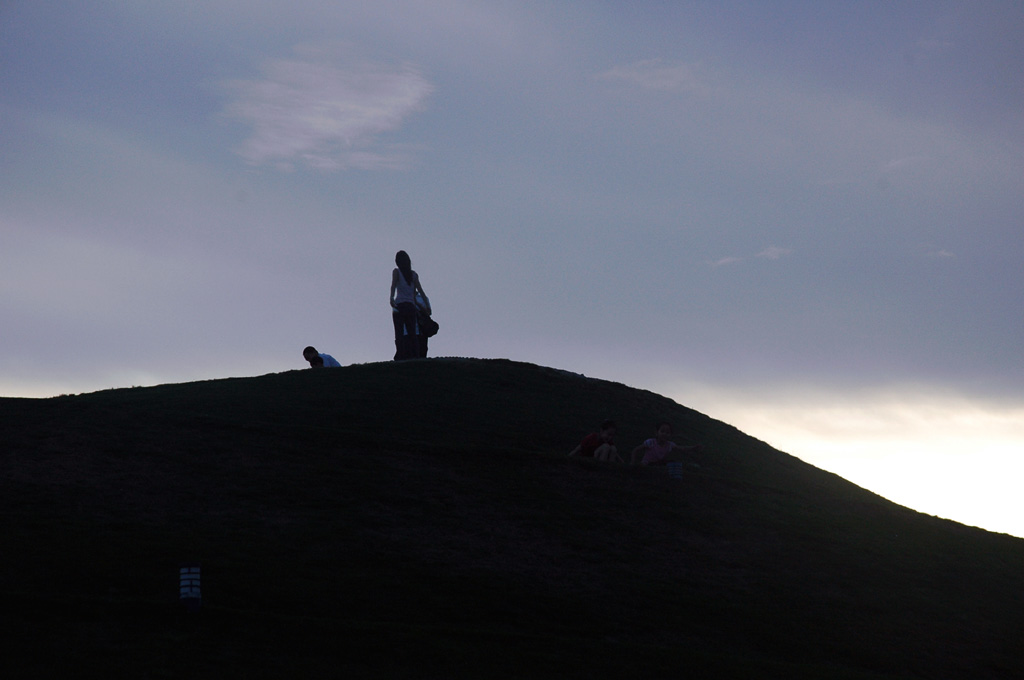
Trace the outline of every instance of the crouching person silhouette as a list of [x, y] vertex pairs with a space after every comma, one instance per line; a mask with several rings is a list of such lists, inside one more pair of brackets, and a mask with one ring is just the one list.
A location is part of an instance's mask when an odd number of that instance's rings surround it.
[[312, 346], [307, 346], [303, 351], [303, 357], [309, 363], [311, 368], [334, 367], [341, 367], [340, 363], [332, 356], [324, 353], [320, 353]]

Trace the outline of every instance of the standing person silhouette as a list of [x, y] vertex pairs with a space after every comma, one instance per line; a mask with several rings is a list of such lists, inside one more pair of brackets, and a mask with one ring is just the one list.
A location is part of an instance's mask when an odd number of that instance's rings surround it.
[[[429, 313], [424, 310], [430, 309], [428, 300], [418, 293], [416, 297], [417, 319], [416, 356], [420, 358], [426, 358], [428, 349], [428, 329], [424, 327], [425, 320], [429, 318]], [[404, 328], [401, 317], [396, 306], [392, 302], [392, 316], [395, 333], [395, 347], [396, 351], [394, 359], [398, 359], [407, 335]]]
[[416, 338], [417, 324], [417, 294], [423, 297], [426, 313], [430, 313], [429, 301], [420, 283], [418, 275], [411, 267], [411, 258], [403, 249], [396, 253], [395, 261], [397, 266], [393, 271], [390, 295], [391, 306], [398, 314], [398, 323], [395, 322], [396, 360], [414, 358], [419, 355]]

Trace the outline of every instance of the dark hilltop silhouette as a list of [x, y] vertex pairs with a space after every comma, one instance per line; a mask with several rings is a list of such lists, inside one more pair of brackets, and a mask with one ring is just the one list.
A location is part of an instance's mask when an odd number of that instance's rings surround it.
[[[38, 399], [0, 399], [1, 539], [2, 677], [209, 678], [563, 678], [1022, 678], [1024, 672], [1024, 541], [916, 513], [794, 458], [727, 425], [649, 392], [548, 368], [502, 360], [426, 359]], [[677, 480], [661, 468], [622, 465], [565, 456], [600, 418], [617, 422], [616, 441], [624, 451], [644, 441], [659, 421], [670, 422], [678, 444], [704, 444]], [[188, 608], [179, 598], [179, 570], [195, 567], [197, 595]]]

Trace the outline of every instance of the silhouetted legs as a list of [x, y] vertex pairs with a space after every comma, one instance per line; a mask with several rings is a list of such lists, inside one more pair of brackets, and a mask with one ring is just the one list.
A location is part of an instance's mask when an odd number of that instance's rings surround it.
[[398, 319], [395, 325], [396, 349], [396, 360], [415, 358], [419, 355], [416, 338], [416, 308], [412, 302], [399, 303], [397, 315]]

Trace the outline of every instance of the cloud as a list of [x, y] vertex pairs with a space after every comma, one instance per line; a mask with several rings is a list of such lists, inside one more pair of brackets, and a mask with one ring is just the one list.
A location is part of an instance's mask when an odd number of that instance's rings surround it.
[[673, 92], [681, 92], [699, 95], [706, 95], [710, 88], [697, 74], [694, 65], [683, 63], [668, 63], [659, 58], [638, 61], [628, 65], [616, 66], [596, 77], [601, 80], [620, 81], [632, 84], [645, 89]]
[[[754, 255], [755, 258], [774, 260], [779, 259], [792, 253], [792, 250], [775, 246], [771, 246]], [[717, 260], [707, 262], [712, 267], [728, 266], [743, 262], [748, 258], [733, 256], [727, 256]]]
[[253, 164], [273, 163], [290, 170], [296, 163], [327, 171], [350, 168], [371, 169], [399, 169], [411, 165], [410, 147], [382, 142], [382, 135], [398, 130], [409, 116], [423, 108], [425, 99], [434, 89], [414, 65], [406, 64], [398, 66], [366, 62], [335, 64], [329, 55], [305, 49], [305, 58], [272, 60], [266, 65], [264, 78], [256, 80], [235, 80], [224, 84], [234, 97], [224, 110], [225, 116], [248, 123], [253, 130], [238, 152]]
[[950, 53], [957, 46], [954, 42], [946, 38], [932, 37], [918, 39], [906, 52], [904, 56], [907, 61], [913, 64], [920, 62], [926, 62]]
[[882, 171], [887, 172], [897, 171], [908, 168], [912, 168], [926, 163], [930, 160], [928, 156], [924, 155], [912, 155], [910, 156], [901, 156], [891, 160], [884, 164]]
[[[612, 93], [613, 101], [631, 104], [643, 96], [645, 130], [660, 132], [695, 162], [727, 173], [742, 172], [785, 181], [787, 186], [805, 185], [874, 191], [881, 187], [903, 195], [914, 194], [922, 205], [960, 204], [960, 197], [966, 186], [976, 194], [1009, 195], [1020, 187], [1021, 163], [1004, 136], [993, 136], [989, 130], [959, 127], [943, 122], [943, 118], [902, 115], [886, 103], [851, 90], [817, 88], [784, 73], [774, 73], [758, 67], [737, 68], [715, 61], [687, 63], [658, 59], [622, 63], [595, 76], [596, 80], [628, 86]], [[690, 93], [684, 100], [653, 96], [666, 93]], [[636, 109], [628, 109], [629, 115], [636, 117]]]
[[770, 246], [756, 255], [757, 258], [776, 260], [793, 252], [792, 250], [774, 246]]

